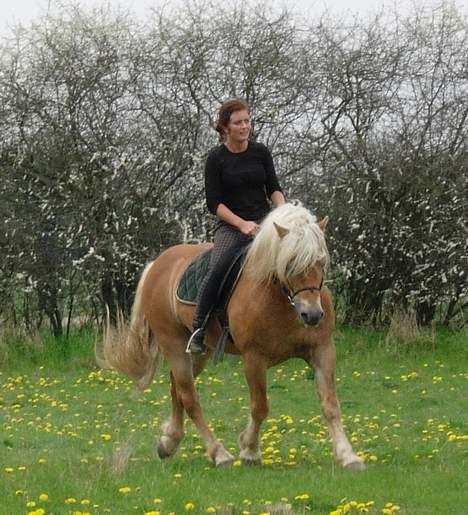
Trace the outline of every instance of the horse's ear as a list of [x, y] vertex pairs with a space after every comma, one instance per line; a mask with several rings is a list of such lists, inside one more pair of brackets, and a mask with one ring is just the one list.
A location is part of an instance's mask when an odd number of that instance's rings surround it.
[[329, 217], [327, 216], [319, 222], [318, 221], [318, 225], [322, 231], [324, 233], [327, 226], [329, 221]]
[[284, 237], [290, 232], [289, 229], [283, 227], [279, 225], [275, 222], [273, 222], [274, 225], [277, 231], [280, 238], [282, 238]]

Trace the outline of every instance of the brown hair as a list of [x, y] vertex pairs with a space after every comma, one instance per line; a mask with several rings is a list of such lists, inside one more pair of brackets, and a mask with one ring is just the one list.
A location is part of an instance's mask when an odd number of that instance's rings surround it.
[[223, 103], [220, 108], [218, 114], [218, 118], [216, 128], [215, 128], [219, 135], [220, 141], [224, 141], [225, 135], [224, 129], [228, 126], [232, 112], [244, 110], [250, 111], [248, 103], [244, 100], [240, 98], [231, 98]]

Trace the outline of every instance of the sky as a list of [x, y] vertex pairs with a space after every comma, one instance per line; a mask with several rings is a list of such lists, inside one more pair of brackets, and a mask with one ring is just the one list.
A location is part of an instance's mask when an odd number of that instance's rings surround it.
[[[268, 0], [274, 4], [291, 8], [299, 14], [303, 13], [306, 16], [319, 14], [326, 11], [342, 15], [346, 13], [355, 13], [361, 16], [366, 17], [382, 9], [397, 7], [399, 11], [410, 10], [415, 5], [433, 5], [440, 2], [436, 0]], [[32, 20], [46, 13], [57, 4], [57, 0], [0, 0], [0, 31], [4, 32], [9, 25], [13, 25], [19, 22], [27, 24]], [[74, 3], [79, 3], [85, 6], [112, 5], [120, 5], [143, 19], [151, 6], [166, 4], [180, 4], [185, 0], [70, 0]], [[468, 0], [452, 0], [455, 4], [468, 14]], [[229, 2], [229, 0], [220, 0], [220, 2]], [[64, 4], [68, 0], [61, 0]]]

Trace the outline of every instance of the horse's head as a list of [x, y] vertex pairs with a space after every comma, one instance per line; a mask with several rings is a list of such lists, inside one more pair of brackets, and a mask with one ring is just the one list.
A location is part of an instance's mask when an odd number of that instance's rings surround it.
[[315, 217], [301, 205], [287, 204], [272, 211], [263, 222], [247, 255], [246, 270], [251, 277], [260, 281], [264, 280], [277, 282], [294, 308], [298, 317], [306, 326], [317, 326], [324, 315], [324, 311], [321, 302], [321, 291], [329, 259], [324, 233], [328, 218], [317, 223]]
[[297, 276], [289, 278], [287, 284], [281, 286], [290, 303], [295, 310], [298, 317], [305, 325], [312, 326], [317, 326], [323, 317], [324, 313], [321, 302], [321, 290], [323, 285], [324, 275], [324, 270], [317, 266], [306, 273], [301, 274]]
[[[321, 302], [321, 292], [325, 276], [325, 270], [327, 263], [327, 259], [317, 260], [317, 261], [307, 269], [296, 274], [289, 272], [288, 274], [288, 269], [294, 270], [294, 265], [286, 267], [286, 276], [283, 281], [282, 288], [290, 303], [294, 308], [299, 319], [307, 326], [317, 326], [325, 314]], [[289, 229], [285, 228], [274, 222], [274, 226], [281, 240], [289, 234]], [[328, 217], [317, 224], [323, 233], [328, 222]]]

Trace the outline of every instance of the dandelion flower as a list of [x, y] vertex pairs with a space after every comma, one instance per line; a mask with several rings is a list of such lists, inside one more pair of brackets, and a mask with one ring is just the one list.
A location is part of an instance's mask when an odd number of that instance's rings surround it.
[[120, 487], [118, 491], [123, 494], [127, 494], [131, 492], [131, 488], [129, 487]]
[[44, 494], [40, 494], [39, 499], [41, 502], [45, 502], [48, 501], [49, 497], [47, 494], [43, 493]]
[[190, 511], [194, 509], [195, 507], [196, 506], [192, 503], [186, 503], [185, 505], [185, 509], [186, 511]]

